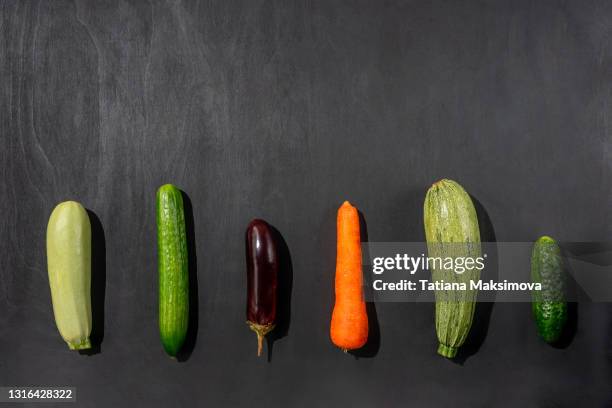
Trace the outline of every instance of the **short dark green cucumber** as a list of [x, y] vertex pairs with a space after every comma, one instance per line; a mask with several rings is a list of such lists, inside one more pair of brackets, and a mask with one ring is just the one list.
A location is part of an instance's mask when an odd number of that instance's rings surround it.
[[188, 264], [188, 252], [182, 192], [172, 184], [165, 184], [158, 189], [156, 200], [156, 212], [158, 247], [159, 299], [159, 326], [161, 339], [164, 349], [168, 355], [175, 357], [183, 345], [187, 333], [189, 314], [189, 287]]
[[539, 336], [547, 343], [555, 343], [560, 338], [567, 319], [567, 304], [565, 296], [565, 275], [560, 247], [555, 240], [547, 236], [542, 236], [535, 243], [532, 251], [531, 266], [531, 278], [533, 283], [541, 283], [542, 287], [541, 291], [532, 291], [532, 310]]

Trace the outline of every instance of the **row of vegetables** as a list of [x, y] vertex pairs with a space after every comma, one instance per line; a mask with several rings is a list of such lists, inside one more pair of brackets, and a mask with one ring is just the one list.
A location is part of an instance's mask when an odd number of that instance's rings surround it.
[[[92, 327], [91, 298], [91, 227], [87, 212], [79, 202], [67, 201], [56, 206], [50, 217], [47, 230], [47, 249], [48, 271], [55, 321], [61, 335], [72, 351], [91, 348], [90, 334]], [[185, 342], [189, 321], [189, 257], [182, 192], [175, 185], [165, 184], [158, 189], [156, 201], [156, 212], [158, 247], [159, 307], [159, 328], [162, 345], [168, 355], [175, 357]], [[359, 212], [346, 200], [337, 212], [337, 250], [335, 284], [335, 302], [331, 318], [330, 335], [333, 344], [345, 351], [360, 349], [367, 343], [369, 328], [364, 295]], [[462, 186], [452, 180], [444, 179], [433, 184], [427, 192], [424, 207], [424, 223], [429, 255], [436, 257], [479, 257], [481, 251], [479, 226], [475, 208], [469, 195]], [[249, 328], [256, 333], [258, 342], [257, 354], [261, 356], [264, 337], [276, 327], [280, 274], [287, 272], [280, 269], [278, 238], [269, 224], [256, 218], [248, 226], [246, 232], [246, 276], [247, 280], [246, 317]], [[552, 238], [544, 236], [537, 240], [532, 250], [531, 279], [542, 284], [542, 291], [533, 294], [532, 308], [538, 332], [544, 341], [554, 344], [561, 336], [567, 317], [567, 304], [563, 293], [564, 269], [559, 246]], [[477, 290], [436, 292], [435, 319], [439, 355], [453, 359], [465, 341], [471, 328], [477, 301]], [[433, 267], [432, 280], [467, 282], [480, 279], [480, 271], [474, 268], [460, 274]]]

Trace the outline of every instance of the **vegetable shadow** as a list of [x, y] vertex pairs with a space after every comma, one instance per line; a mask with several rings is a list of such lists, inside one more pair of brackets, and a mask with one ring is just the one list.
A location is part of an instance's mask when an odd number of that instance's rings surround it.
[[189, 287], [189, 311], [188, 326], [185, 341], [183, 345], [177, 354], [177, 361], [184, 362], [188, 360], [194, 350], [197, 338], [199, 323], [199, 302], [198, 287], [197, 264], [196, 241], [194, 223], [193, 208], [191, 200], [187, 194], [181, 190], [183, 201], [185, 220], [185, 228], [187, 241], [188, 263]]
[[567, 303], [567, 320], [560, 336], [558, 340], [550, 345], [554, 348], [561, 349], [565, 349], [572, 343], [578, 328], [578, 317], [579, 299], [588, 299], [588, 296], [573, 277], [574, 275], [571, 270], [567, 257], [585, 254], [597, 253], [609, 249], [595, 243], [591, 248], [585, 247], [579, 248], [575, 246], [569, 250], [572, 255], [569, 254], [564, 244], [560, 243], [564, 269], [565, 273], [565, 293], [566, 297], [575, 300]]
[[[376, 356], [380, 348], [380, 343], [381, 339], [380, 332], [380, 328], [377, 313], [375, 301], [368, 301], [366, 304], [366, 311], [368, 319], [368, 339], [365, 345], [359, 349], [349, 351], [356, 359], [363, 358], [372, 358]], [[358, 210], [360, 226], [360, 238], [362, 243], [369, 242], [368, 237], [367, 223], [362, 212]], [[372, 275], [367, 272], [364, 276], [365, 291], [370, 291], [372, 287]]]
[[574, 338], [578, 328], [578, 316], [579, 302], [583, 301], [590, 302], [591, 300], [589, 296], [576, 281], [574, 276], [581, 271], [572, 270], [568, 259], [572, 258], [581, 259], [593, 264], [601, 266], [608, 266], [612, 265], [612, 259], [609, 254], [612, 250], [612, 242], [560, 242], [566, 275], [566, 292], [567, 298], [575, 300], [567, 303], [567, 321], [559, 340], [551, 345], [553, 348], [564, 349], [570, 345]]
[[567, 302], [567, 320], [562, 332], [558, 340], [550, 345], [557, 349], [564, 349], [568, 347], [572, 342], [574, 338], [577, 331], [578, 325], [578, 302]]
[[267, 361], [271, 363], [273, 354], [274, 343], [279, 340], [288, 335], [291, 319], [291, 303], [293, 280], [293, 269], [290, 251], [287, 244], [279, 230], [270, 224], [271, 231], [278, 248], [279, 265], [277, 287], [277, 307], [276, 326], [266, 338], [268, 349]]
[[80, 350], [79, 353], [85, 355], [93, 355], [101, 353], [101, 346], [104, 336], [105, 314], [106, 269], [106, 245], [104, 229], [98, 216], [92, 210], [86, 209], [90, 221], [91, 229], [91, 296], [92, 318], [92, 329], [90, 337], [91, 345], [91, 349]]
[[[458, 364], [463, 365], [467, 359], [478, 352], [485, 340], [489, 330], [491, 314], [495, 305], [494, 299], [490, 299], [489, 301], [477, 303], [475, 309], [473, 323], [465, 343], [459, 350], [453, 361]], [[498, 255], [496, 243], [496, 236], [494, 228], [488, 213], [480, 201], [470, 195], [475, 207], [481, 236], [481, 242], [486, 243], [487, 255], [486, 267], [481, 273], [481, 279], [486, 281], [491, 280], [498, 281], [499, 275]]]

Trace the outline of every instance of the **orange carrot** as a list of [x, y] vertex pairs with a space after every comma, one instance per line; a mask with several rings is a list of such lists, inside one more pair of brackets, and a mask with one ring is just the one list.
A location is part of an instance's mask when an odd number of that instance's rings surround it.
[[360, 348], [366, 343], [368, 336], [368, 321], [363, 292], [362, 259], [359, 218], [358, 211], [346, 200], [337, 212], [337, 252], [335, 286], [335, 304], [332, 315], [330, 333], [333, 344], [346, 351]]

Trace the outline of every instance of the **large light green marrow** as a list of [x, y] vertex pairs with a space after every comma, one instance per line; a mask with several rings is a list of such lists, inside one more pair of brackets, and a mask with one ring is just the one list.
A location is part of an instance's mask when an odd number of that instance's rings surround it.
[[[453, 258], [462, 257], [481, 257], [480, 235], [476, 211], [469, 194], [455, 181], [444, 179], [433, 184], [427, 193], [424, 205], [424, 223], [429, 257]], [[469, 290], [463, 291], [436, 291], [435, 315], [436, 331], [439, 342], [438, 353], [447, 358], [455, 357], [459, 348], [465, 341], [472, 325], [477, 291], [470, 290], [469, 280], [480, 280], [480, 271], [474, 267], [460, 274], [434, 266], [432, 270], [432, 281], [464, 282]]]
[[51, 215], [48, 223], [46, 240], [47, 250], [48, 273], [55, 319], [57, 327], [62, 337], [72, 350], [87, 349], [91, 347], [89, 336], [91, 332], [92, 323], [91, 304], [91, 229], [89, 217], [83, 206], [77, 202], [67, 201], [56, 206]]

